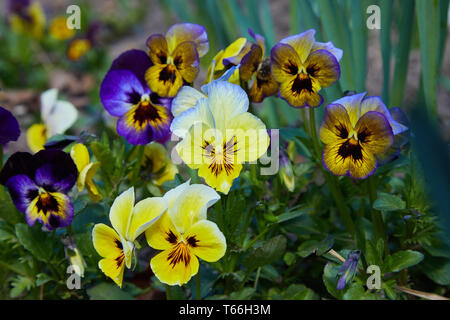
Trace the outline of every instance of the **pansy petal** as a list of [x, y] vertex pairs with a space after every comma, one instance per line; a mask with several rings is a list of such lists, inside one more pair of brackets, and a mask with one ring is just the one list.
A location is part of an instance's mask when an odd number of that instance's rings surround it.
[[145, 231], [145, 235], [149, 246], [157, 250], [166, 250], [171, 248], [177, 243], [181, 240], [181, 236], [173, 224], [169, 214], [166, 210], [159, 219], [154, 223]]
[[216, 191], [207, 186], [199, 184], [192, 184], [179, 196], [169, 211], [170, 216], [175, 226], [180, 233], [184, 233], [195, 223], [200, 220], [206, 219], [207, 215], [207, 209], [216, 203], [220, 198]]
[[44, 91], [41, 95], [40, 97], [41, 109], [41, 116], [44, 121], [46, 120], [52, 109], [57, 100], [58, 94], [58, 89], [55, 88]]
[[91, 199], [95, 202], [101, 201], [102, 197], [97, 187], [93, 181], [93, 178], [100, 167], [102, 165], [98, 162], [93, 162], [95, 163], [90, 163], [85, 169], [86, 173], [85, 186]]
[[203, 26], [197, 24], [187, 23], [181, 24], [176, 24], [171, 27], [167, 32], [165, 36], [167, 41], [168, 47], [170, 53], [174, 51], [179, 44], [186, 41], [193, 41], [196, 45], [199, 57], [203, 56], [208, 52], [209, 48], [209, 44], [207, 35], [206, 30]]
[[384, 115], [388, 121], [392, 129], [394, 136], [405, 131], [409, 129], [406, 126], [394, 120], [389, 110], [383, 102], [380, 97], [373, 96], [371, 97], [367, 97], [362, 100], [361, 105], [361, 117], [365, 114], [370, 111], [375, 111], [380, 113]]
[[35, 171], [36, 170], [35, 163], [33, 157], [30, 153], [24, 152], [16, 152], [8, 158], [2, 169], [0, 173], [0, 184], [5, 185], [10, 178], [16, 175], [21, 175], [19, 174], [27, 175], [30, 179], [34, 179]]
[[394, 140], [394, 136], [391, 128], [388, 121], [384, 115], [378, 112], [374, 111], [369, 111], [362, 116], [358, 121], [355, 127], [355, 131], [357, 132], [359, 141], [366, 151], [373, 154], [378, 154], [384, 152], [392, 145]]
[[173, 62], [177, 69], [180, 73], [184, 80], [189, 83], [193, 83], [199, 71], [199, 58], [194, 42], [183, 42], [176, 48], [172, 55], [173, 57]]
[[44, 120], [47, 130], [47, 136], [51, 137], [58, 134], [63, 134], [67, 130], [74, 124], [78, 117], [78, 112], [74, 105], [67, 101], [57, 101], [51, 109], [47, 116]]
[[127, 240], [133, 242], [140, 235], [146, 230], [156, 221], [157, 221], [167, 208], [167, 203], [165, 199], [161, 197], [154, 197], [152, 198], [148, 198], [137, 203], [133, 210], [132, 218], [128, 229], [127, 236]]
[[88, 150], [84, 144], [79, 143], [72, 147], [70, 154], [76, 165], [79, 172], [83, 171], [84, 168], [89, 164], [90, 160], [90, 158]]
[[320, 82], [321, 87], [328, 87], [339, 79], [340, 75], [340, 69], [339, 64], [334, 55], [329, 52], [325, 50], [316, 50], [310, 54], [305, 62], [305, 65], [308, 71], [308, 74], [316, 79]]
[[152, 62], [149, 56], [146, 52], [142, 50], [133, 49], [124, 52], [117, 58], [113, 62], [111, 66], [110, 71], [115, 70], [127, 70], [132, 72], [138, 79], [141, 83], [143, 87], [147, 86], [145, 79], [145, 74], [146, 70], [152, 66]]
[[199, 177], [201, 177], [205, 179], [206, 184], [218, 191], [222, 192], [222, 193], [227, 195], [235, 179], [238, 178], [242, 169], [242, 164], [233, 164], [232, 166], [228, 166], [226, 171], [223, 165], [216, 165], [212, 163], [210, 164], [204, 164], [200, 166], [198, 173]]
[[121, 288], [122, 287], [125, 265], [124, 260], [120, 260], [118, 261], [115, 259], [111, 259], [107, 258], [109, 259], [104, 259], [100, 260], [98, 265], [99, 267], [106, 276], [110, 278]]
[[349, 117], [345, 108], [338, 104], [333, 103], [329, 105], [325, 108], [324, 118], [320, 127], [320, 138], [322, 142], [326, 144], [333, 143], [340, 139], [345, 139], [349, 138], [349, 134], [353, 131], [353, 127], [351, 125]]
[[[180, 142], [175, 147], [178, 154], [183, 161], [186, 164], [193, 169], [196, 169], [207, 162], [204, 149], [205, 141], [209, 141], [209, 139], [213, 137], [217, 130], [213, 130], [208, 126], [201, 122], [197, 122], [193, 125], [192, 125], [188, 132]], [[177, 131], [173, 131], [178, 135]], [[185, 111], [187, 112], [191, 110]]]
[[257, 77], [254, 82], [250, 89], [249, 96], [250, 100], [255, 103], [261, 103], [264, 99], [264, 98], [275, 95], [278, 91], [279, 87], [279, 85], [270, 75], [269, 79], [260, 79]]
[[104, 224], [96, 224], [92, 230], [92, 234], [93, 244], [95, 249], [101, 257], [106, 258], [112, 258], [114, 259], [119, 256], [123, 253], [122, 245], [119, 236], [115, 230], [108, 226]]
[[352, 161], [351, 157], [342, 157], [340, 154], [340, 149], [345, 141], [346, 140], [340, 139], [333, 142], [326, 144], [323, 150], [323, 164], [325, 168], [334, 174], [340, 176], [346, 175], [348, 173], [350, 166], [350, 162]]
[[315, 52], [314, 51], [323, 49], [328, 51], [335, 56], [335, 57], [339, 62], [342, 58], [343, 54], [343, 50], [335, 47], [332, 42], [323, 43], [321, 42], [315, 42], [312, 47], [311, 52]]
[[18, 122], [11, 112], [4, 108], [0, 107], [0, 145], [4, 145], [11, 141], [17, 141], [20, 135], [20, 130]]
[[109, 217], [112, 225], [121, 237], [125, 237], [130, 223], [134, 206], [135, 198], [134, 188], [131, 187], [116, 198], [110, 210]]
[[47, 129], [45, 125], [43, 124], [33, 124], [27, 131], [26, 133], [27, 137], [27, 142], [28, 146], [33, 153], [35, 153], [39, 151], [44, 149], [44, 146], [47, 140]]
[[190, 180], [189, 180], [184, 183], [181, 184], [165, 193], [163, 197], [167, 202], [169, 211], [172, 208], [177, 198], [180, 196], [189, 188], [190, 184]]
[[132, 105], [138, 103], [140, 100], [142, 95], [149, 92], [148, 88], [145, 89], [135, 74], [128, 70], [113, 70], [108, 72], [102, 82], [100, 89], [100, 98], [104, 107], [112, 116], [119, 117], [125, 114], [130, 109]]
[[372, 153], [366, 151], [364, 147], [362, 149], [362, 156], [363, 156], [362, 160], [356, 161], [350, 161], [349, 166], [350, 164], [349, 176], [355, 179], [364, 179], [368, 177], [374, 173], [377, 167], [376, 158]]
[[154, 34], [149, 37], [147, 41], [147, 46], [149, 49], [149, 54], [151, 61], [155, 64], [166, 64], [168, 59], [169, 53], [167, 42], [165, 36], [161, 34]]
[[[192, 276], [198, 273], [199, 266], [199, 262], [196, 256], [187, 251], [186, 253], [174, 253], [173, 250], [168, 249], [160, 253], [151, 259], [150, 264], [152, 270], [160, 282], [170, 285], [180, 285], [186, 284], [190, 280]], [[175, 263], [174, 258], [175, 254], [180, 254], [182, 258], [179, 258]]]
[[280, 43], [272, 48], [271, 52], [272, 74], [275, 80], [279, 82], [284, 82], [292, 80], [298, 73], [302, 65], [300, 58], [294, 48], [287, 44]]
[[215, 223], [207, 220], [202, 220], [192, 225], [192, 226], [185, 235], [186, 240], [188, 244], [191, 244], [191, 252], [201, 259], [210, 262], [216, 262], [224, 256], [226, 251], [226, 240], [223, 234]]
[[17, 209], [25, 214], [28, 207], [31, 202], [38, 194], [38, 187], [27, 175], [23, 174], [19, 174], [12, 177], [7, 180], [6, 186], [10, 194], [14, 204], [17, 208]]
[[182, 76], [179, 72], [174, 65], [165, 65], [159, 64], [151, 67], [146, 71], [146, 80], [151, 90], [157, 94], [162, 97], [174, 97], [183, 84], [183, 80]]
[[26, 212], [26, 218], [27, 222], [31, 227], [37, 219], [39, 221], [49, 230], [53, 230], [57, 228], [69, 226], [72, 222], [74, 214], [73, 204], [68, 196], [63, 193], [53, 192], [49, 192], [35, 198], [30, 204]]
[[174, 117], [176, 117], [186, 110], [192, 108], [194, 108], [198, 100], [207, 97], [199, 91], [189, 86], [183, 86], [179, 91], [177, 95], [174, 99], [172, 103], [172, 108], [171, 110]]
[[315, 29], [311, 29], [297, 35], [293, 35], [283, 39], [279, 42], [282, 43], [289, 44], [297, 53], [302, 63], [306, 60], [311, 51], [312, 48], [315, 41], [314, 34], [315, 36]]
[[320, 89], [320, 83], [316, 79], [312, 78], [306, 80], [306, 82], [301, 80], [298, 76], [292, 76], [290, 80], [280, 83], [279, 93], [282, 98], [288, 102], [291, 106], [296, 108], [311, 107], [317, 107], [321, 105], [323, 101], [323, 97], [317, 93]]
[[262, 48], [258, 45], [253, 44], [249, 52], [242, 58], [239, 69], [240, 75], [240, 79], [243, 81], [249, 81], [253, 75], [258, 69], [263, 57], [263, 53]]
[[211, 128], [215, 127], [215, 123], [214, 118], [212, 112], [209, 107], [208, 100], [207, 98], [202, 98], [197, 101], [196, 106], [183, 112], [179, 115], [173, 119], [172, 123], [170, 128], [171, 132], [180, 137], [184, 138], [191, 128], [198, 123], [203, 123], [207, 128]]
[[346, 110], [349, 116], [349, 117], [352, 127], [354, 127], [361, 116], [361, 111], [360, 109], [361, 103], [363, 99], [366, 94], [366, 92], [362, 92], [364, 93], [360, 93], [348, 96], [343, 97], [333, 102], [333, 104], [338, 104], [343, 106]]

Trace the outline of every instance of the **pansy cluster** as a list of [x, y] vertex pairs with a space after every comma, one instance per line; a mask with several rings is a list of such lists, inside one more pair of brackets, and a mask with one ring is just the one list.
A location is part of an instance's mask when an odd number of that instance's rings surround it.
[[[141, 248], [137, 238], [144, 234], [149, 246], [160, 251], [150, 262], [151, 269], [160, 281], [169, 285], [185, 285], [199, 270], [199, 259], [213, 263], [223, 257], [227, 249], [225, 236], [214, 222], [208, 220], [207, 212], [221, 197], [218, 192], [227, 195], [247, 163], [254, 163], [266, 153], [271, 142], [265, 123], [250, 111], [249, 104], [262, 102], [266, 97], [278, 95], [294, 108], [317, 108], [324, 103], [320, 91], [338, 81], [341, 73], [339, 62], [344, 53], [330, 42], [324, 43], [315, 41], [313, 29], [283, 39], [267, 53], [264, 37], [249, 29], [251, 41], [241, 37], [215, 55], [208, 69], [206, 80], [199, 91], [193, 87], [199, 71], [200, 59], [210, 50], [206, 29], [194, 23], [175, 24], [164, 34], [153, 34], [146, 40], [147, 51], [133, 49], [123, 53], [113, 61], [100, 86], [100, 99], [106, 111], [117, 120], [116, 130], [134, 149], [130, 153], [136, 155], [140, 176], [161, 188], [164, 183], [175, 179], [179, 168], [170, 160], [167, 143], [173, 135], [180, 139], [175, 148], [182, 161], [191, 169], [195, 169], [207, 185], [185, 182], [157, 197], [146, 198], [135, 204], [135, 185], [123, 192], [114, 200], [109, 213], [110, 226], [102, 223], [94, 225], [92, 233], [94, 247], [101, 257], [99, 268], [118, 285], [122, 287], [125, 269], [130, 269], [137, 260], [136, 250]], [[70, 149], [70, 155], [62, 150], [45, 148], [48, 139], [69, 130], [76, 120], [78, 112], [72, 104], [57, 98], [57, 89], [51, 89], [41, 95], [41, 124], [32, 125], [27, 132], [28, 145], [34, 154], [19, 152], [9, 158], [0, 174], [0, 183], [6, 186], [16, 207], [24, 214], [30, 227], [38, 221], [48, 230], [70, 226], [74, 215], [72, 187], [76, 184], [79, 193], [86, 189], [93, 202], [102, 201], [101, 185], [94, 182], [95, 173], [103, 165], [97, 160], [92, 160], [85, 142], [78, 138]], [[326, 106], [320, 130], [320, 139], [325, 145], [322, 151], [323, 168], [339, 176], [347, 175], [354, 179], [363, 179], [373, 174], [377, 168], [396, 152], [396, 137], [408, 130], [404, 122], [377, 97], [367, 97], [365, 92], [340, 98]], [[19, 131], [17, 122], [9, 112], [0, 107], [0, 144], [18, 139]], [[281, 150], [281, 178], [287, 189], [292, 192], [295, 188], [291, 158], [286, 150]], [[32, 12], [19, 6], [14, 9], [18, 16], [34, 19]], [[342, 288], [350, 277], [346, 274], [339, 283]], [[352, 262], [351, 273], [356, 269], [356, 262]]]

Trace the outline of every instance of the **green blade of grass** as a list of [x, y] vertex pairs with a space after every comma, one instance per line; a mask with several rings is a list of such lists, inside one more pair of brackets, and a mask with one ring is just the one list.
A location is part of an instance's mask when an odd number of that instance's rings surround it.
[[345, 16], [338, 6], [336, 2], [329, 0], [316, 0], [319, 8], [319, 13], [322, 19], [323, 26], [327, 40], [332, 41], [334, 45], [343, 50], [343, 57], [340, 63], [341, 67], [344, 72], [342, 72], [340, 82], [344, 90], [353, 90], [355, 87], [353, 72], [345, 72], [352, 70], [354, 61], [353, 58], [351, 43], [348, 30], [348, 26], [345, 22], [346, 17]]
[[351, 27], [352, 46], [354, 58], [355, 74], [355, 89], [359, 92], [365, 91], [365, 87], [367, 67], [367, 28], [365, 22], [365, 8], [366, 8], [364, 0], [351, 0], [351, 7], [352, 5], [351, 15], [352, 29]]
[[402, 8], [403, 14], [401, 18], [399, 33], [402, 35], [399, 39], [397, 46], [395, 58], [395, 68], [391, 91], [389, 103], [390, 107], [399, 106], [402, 104], [408, 66], [409, 53], [410, 51], [412, 34], [414, 21], [414, 11], [415, 1], [406, 1]]
[[323, 39], [321, 30], [319, 22], [317, 16], [313, 10], [311, 4], [308, 0], [297, 0], [298, 4], [298, 8], [299, 12], [298, 13], [301, 18], [300, 17], [300, 22], [304, 30], [301, 31], [304, 31], [308, 29], [315, 29], [319, 34], [316, 35], [316, 40], [322, 41]]
[[271, 12], [268, 0], [262, 0], [259, 2], [260, 14], [260, 19], [263, 30], [266, 40], [266, 44], [270, 47], [274, 46], [276, 42], [275, 29]]
[[391, 47], [391, 43], [390, 34], [392, 18], [393, 10], [393, 0], [380, 0], [381, 16], [381, 20], [380, 41], [382, 57], [383, 73], [383, 80], [382, 97], [384, 101], [389, 101], [390, 74]]
[[448, 26], [448, 12], [449, 4], [450, 0], [440, 0], [440, 24], [439, 45], [439, 57], [438, 70], [440, 70], [446, 43]]
[[437, 121], [437, 73], [439, 53], [439, 21], [440, 17], [439, 12], [439, 0], [416, 0], [416, 9], [419, 32], [419, 36], [421, 57], [424, 98], [427, 109], [433, 120]]

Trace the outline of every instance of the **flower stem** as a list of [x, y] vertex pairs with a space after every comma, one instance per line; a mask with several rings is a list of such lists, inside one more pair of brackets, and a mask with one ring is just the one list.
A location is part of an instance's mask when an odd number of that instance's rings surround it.
[[199, 270], [196, 276], [196, 300], [201, 300], [201, 287], [200, 270]]
[[[341, 191], [338, 187], [336, 177], [332, 176], [328, 171], [324, 171], [324, 176], [327, 183], [329, 187], [335, 202], [337, 208], [343, 223], [349, 233], [353, 236], [355, 233], [355, 229], [353, 221], [351, 217], [351, 213], [344, 201], [344, 197]], [[309, 108], [310, 124], [310, 133], [312, 137], [313, 143], [317, 161], [321, 161], [321, 157], [322, 157], [320, 144], [317, 133], [316, 123], [315, 116], [315, 112], [314, 108]]]

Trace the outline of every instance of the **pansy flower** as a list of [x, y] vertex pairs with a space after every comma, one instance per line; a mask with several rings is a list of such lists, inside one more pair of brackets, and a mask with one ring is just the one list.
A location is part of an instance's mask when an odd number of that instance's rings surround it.
[[360, 257], [360, 250], [356, 250], [349, 253], [347, 258], [338, 271], [338, 276], [340, 276], [339, 281], [338, 279], [337, 289], [340, 290], [344, 289], [348, 284], [352, 282], [355, 276], [357, 269], [358, 264]]
[[227, 194], [234, 180], [239, 176], [244, 163], [256, 161], [266, 152], [270, 141], [265, 124], [258, 118], [247, 111], [249, 103], [247, 95], [243, 89], [226, 81], [216, 80], [202, 87], [203, 93], [191, 88], [180, 91], [174, 102], [174, 113], [175, 117], [171, 127], [172, 132], [184, 139], [176, 145], [176, 149], [182, 160], [191, 168], [198, 169], [199, 176], [204, 178], [207, 184], [217, 190]]
[[343, 51], [334, 47], [331, 42], [326, 43], [316, 42], [314, 36], [316, 30], [309, 30], [300, 34], [288, 37], [282, 40], [271, 50], [272, 72], [274, 79], [280, 83], [279, 95], [284, 99], [293, 107], [316, 107], [320, 105], [323, 100], [322, 96], [318, 93], [322, 88], [330, 86], [338, 80], [340, 76], [340, 69], [339, 62], [342, 57]]
[[[94, 45], [98, 42], [97, 38], [97, 34], [100, 28], [101, 24], [98, 22], [92, 22], [89, 26], [85, 34], [76, 37], [69, 42], [67, 50], [67, 57], [72, 61], [78, 61], [89, 52]], [[58, 30], [60, 38], [62, 33], [66, 33], [62, 28]], [[57, 36], [56, 31], [55, 34]]]
[[9, 158], [0, 174], [0, 183], [6, 186], [11, 195], [12, 200], [19, 211], [25, 214], [27, 222], [31, 227], [37, 221], [41, 222], [49, 231], [59, 227], [65, 227], [71, 224], [74, 213], [72, 202], [67, 194], [71, 190], [77, 179], [77, 169], [73, 161], [69, 155], [59, 150], [43, 150], [34, 155], [22, 152], [18, 152], [14, 154]]
[[130, 188], [116, 198], [110, 210], [109, 217], [113, 228], [103, 224], [96, 224], [93, 229], [92, 234], [94, 247], [99, 254], [103, 259], [99, 261], [99, 267], [105, 275], [112, 279], [119, 287], [122, 287], [125, 266], [129, 269], [131, 267], [134, 254], [135, 240], [160, 217], [167, 208], [167, 203], [165, 199], [156, 197], [144, 199], [135, 205], [135, 197], [134, 188]]
[[339, 99], [326, 107], [324, 118], [320, 128], [320, 137], [322, 141], [326, 145], [323, 151], [323, 164], [330, 171], [336, 175], [347, 175], [355, 179], [363, 179], [373, 174], [377, 167], [377, 157], [387, 151], [392, 145], [394, 141], [394, 136], [407, 130], [405, 126], [394, 120], [387, 108], [379, 97], [364, 97], [367, 93], [361, 93]]
[[143, 170], [141, 170], [141, 174], [149, 173], [149, 177], [155, 185], [160, 186], [165, 182], [174, 180], [175, 176], [178, 172], [177, 166], [172, 162], [167, 151], [164, 146], [155, 142], [153, 142], [146, 146], [145, 145], [144, 153], [141, 166]]
[[221, 198], [214, 190], [208, 186], [196, 184], [189, 185], [189, 181], [167, 192], [164, 196], [168, 204], [168, 209], [155, 224], [149, 227], [145, 233], [148, 244], [153, 248], [162, 251], [150, 260], [150, 266], [156, 277], [163, 283], [170, 285], [182, 285], [188, 282], [199, 270], [199, 258], [208, 262], [215, 262], [222, 258], [226, 251], [226, 239], [215, 223], [207, 220], [207, 209], [217, 202]]
[[[239, 65], [243, 57], [249, 52], [251, 47], [251, 44], [246, 38], [242, 37], [236, 40], [232, 43], [226, 48], [218, 52], [214, 58], [208, 68], [206, 79], [205, 83], [208, 83], [219, 78], [231, 67]], [[234, 73], [230, 77], [228, 81], [234, 84], [240, 85], [239, 69], [235, 69]]]
[[196, 24], [185, 23], [173, 25], [165, 35], [159, 34], [154, 34], [149, 37], [147, 41], [147, 45], [149, 49], [149, 55], [153, 64], [146, 72], [145, 77], [151, 90], [160, 96], [165, 97], [174, 97], [180, 88], [185, 84], [192, 84], [197, 76], [199, 69], [199, 58], [205, 55], [209, 49], [209, 44], [205, 28]]
[[67, 26], [67, 18], [68, 17], [60, 15], [62, 16], [58, 16], [53, 19], [50, 25], [49, 32], [50, 36], [56, 39], [61, 41], [66, 40], [72, 38], [75, 34], [75, 29], [69, 28]]
[[27, 131], [27, 140], [30, 150], [35, 153], [43, 149], [48, 138], [58, 134], [62, 134], [74, 124], [78, 116], [78, 111], [69, 101], [58, 100], [58, 89], [49, 89], [41, 94], [40, 98], [41, 102], [41, 117], [44, 123], [34, 124]]
[[153, 141], [166, 141], [170, 135], [169, 127], [172, 120], [172, 116], [170, 110], [171, 99], [162, 98], [150, 90], [145, 80], [145, 72], [152, 64], [151, 60], [145, 52], [140, 50], [129, 50], [120, 55], [113, 63], [105, 77], [101, 85], [100, 92], [100, 97], [103, 104], [108, 113], [113, 116], [119, 118], [117, 124], [117, 132], [133, 145], [145, 145]]
[[0, 106], [0, 146], [6, 145], [8, 143], [12, 141], [17, 141], [20, 135], [20, 130], [18, 122], [11, 112], [4, 108]]
[[79, 174], [77, 182], [78, 191], [82, 191], [85, 187], [91, 199], [95, 202], [101, 201], [102, 197], [93, 181], [93, 178], [100, 167], [100, 162], [90, 162], [90, 156], [88, 150], [84, 144], [78, 143], [72, 147], [70, 154], [77, 167]]
[[44, 12], [41, 5], [38, 1], [26, 0], [9, 0], [9, 20], [11, 27], [11, 29], [18, 33], [31, 35], [33, 37], [38, 39], [43, 36], [46, 20]]
[[261, 103], [265, 97], [272, 96], [278, 91], [279, 85], [273, 78], [271, 71], [271, 63], [270, 58], [265, 58], [265, 38], [258, 34], [255, 34], [253, 30], [249, 29], [249, 33], [254, 39], [256, 43], [251, 45], [249, 52], [245, 54], [245, 55], [240, 62], [239, 73], [240, 79], [243, 81], [250, 81], [254, 74], [257, 74], [249, 91], [249, 97], [252, 102]]

